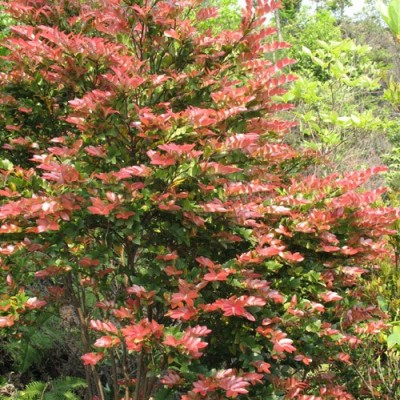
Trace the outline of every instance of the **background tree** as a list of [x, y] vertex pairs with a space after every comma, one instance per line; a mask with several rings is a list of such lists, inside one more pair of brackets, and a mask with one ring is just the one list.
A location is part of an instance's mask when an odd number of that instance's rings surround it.
[[295, 18], [296, 14], [300, 11], [300, 9], [302, 2], [301, 0], [283, 0], [281, 4], [281, 8], [280, 13], [281, 17], [284, 22], [285, 23]]
[[200, 27], [202, 27], [213, 30], [213, 32], [220, 32], [223, 30], [231, 30], [238, 29], [240, 25], [241, 17], [241, 7], [239, 3], [235, 0], [210, 0], [202, 2], [202, 7], [206, 8], [211, 7], [216, 7], [218, 10], [218, 14], [213, 17], [206, 19], [200, 23]]

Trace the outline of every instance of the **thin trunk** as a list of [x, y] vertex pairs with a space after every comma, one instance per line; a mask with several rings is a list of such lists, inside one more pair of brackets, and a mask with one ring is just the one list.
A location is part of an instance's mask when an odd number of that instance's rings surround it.
[[142, 392], [145, 387], [143, 384], [146, 378], [145, 374], [143, 374], [144, 366], [144, 350], [142, 350], [137, 361], [136, 385], [135, 389], [134, 400], [141, 400], [141, 396]]
[[128, 354], [127, 349], [125, 343], [123, 345], [123, 349], [122, 366], [125, 384], [125, 389], [124, 400], [129, 400], [130, 397], [129, 388], [130, 381], [128, 365]]
[[95, 381], [98, 392], [98, 396], [99, 395], [101, 400], [105, 400], [105, 397], [102, 384], [99, 376], [95, 368], [95, 366], [92, 366], [92, 371]]
[[281, 28], [281, 23], [279, 9], [275, 9], [274, 11], [274, 15], [276, 23], [277, 32], [279, 41], [283, 41], [282, 33]]
[[119, 390], [117, 374], [116, 359], [115, 351], [113, 350], [112, 349], [111, 358], [112, 378], [113, 387], [114, 395], [114, 400], [119, 400]]
[[[78, 317], [80, 327], [81, 339], [83, 346], [83, 351], [86, 353], [90, 352], [90, 337], [88, 325], [88, 320], [85, 309], [85, 300], [84, 289], [80, 294], [80, 287], [78, 281], [74, 287], [74, 284], [72, 280], [74, 276], [71, 274], [66, 277], [65, 281], [67, 289], [71, 298], [72, 304]], [[93, 392], [97, 392], [97, 394], [100, 398], [100, 400], [105, 400], [103, 388], [99, 377], [94, 367], [85, 366], [85, 375], [88, 386], [89, 396], [93, 396]], [[74, 290], [75, 286], [77, 290]]]

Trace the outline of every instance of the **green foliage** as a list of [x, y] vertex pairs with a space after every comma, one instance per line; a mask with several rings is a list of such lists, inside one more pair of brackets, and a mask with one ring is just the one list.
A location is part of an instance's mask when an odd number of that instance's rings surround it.
[[301, 7], [302, 1], [303, 0], [282, 0], [282, 7], [280, 10], [280, 14], [281, 18], [284, 23], [288, 23], [290, 21], [295, 19], [299, 12]]
[[[386, 177], [386, 180], [392, 191], [388, 194], [388, 199], [390, 203], [398, 207], [400, 206], [400, 130], [397, 124], [394, 123], [388, 131], [388, 138], [392, 146], [392, 150], [385, 155], [385, 160], [390, 169]], [[391, 106], [390, 113], [394, 121], [398, 121], [398, 113], [400, 109], [400, 84], [391, 77], [386, 83], [386, 88], [383, 97], [388, 101]], [[399, 278], [396, 274], [397, 271], [400, 267], [400, 221], [397, 221], [396, 226], [397, 234], [392, 237], [391, 242], [395, 251], [396, 256], [395, 259], [396, 270], [390, 273], [389, 275], [395, 283]], [[393, 298], [389, 296], [386, 298], [390, 299]]]
[[87, 385], [83, 379], [68, 376], [56, 379], [49, 382], [42, 382], [36, 381], [29, 383], [25, 389], [17, 394], [16, 399], [21, 400], [78, 400], [82, 398], [77, 393], [80, 389], [84, 389]]
[[399, 312], [400, 310], [400, 271], [397, 264], [393, 264], [392, 259], [382, 263], [379, 266], [379, 270], [375, 273], [371, 282], [367, 285], [366, 289], [372, 299], [378, 303], [384, 312], [389, 314], [391, 321], [398, 321], [400, 316]]
[[39, 368], [45, 358], [51, 357], [51, 353], [54, 354], [56, 347], [64, 344], [65, 335], [60, 326], [62, 320], [58, 317], [47, 313], [36, 314], [32, 319], [35, 323], [34, 327], [30, 324], [21, 328], [20, 333], [20, 337], [10, 341], [5, 347], [14, 363], [13, 368], [20, 373], [26, 373], [34, 367]]
[[400, 352], [392, 346], [389, 346], [391, 342], [395, 342], [399, 339], [397, 336], [398, 327], [389, 327], [386, 332], [379, 335], [367, 334], [363, 335], [363, 342], [356, 350], [346, 346], [346, 351], [353, 355], [353, 359], [357, 361], [347, 367], [348, 380], [353, 388], [353, 393], [357, 396], [362, 394], [362, 398], [371, 399], [382, 399], [400, 400], [400, 388], [399, 384], [400, 374], [399, 362], [400, 356]]
[[393, 74], [397, 68], [396, 55], [396, 45], [391, 34], [382, 23], [380, 16], [376, 12], [375, 8], [356, 19], [346, 19], [339, 25], [343, 33], [343, 37], [353, 39], [357, 44], [371, 46], [371, 50], [369, 56], [373, 62], [376, 62], [380, 68]]
[[15, 24], [15, 19], [11, 18], [9, 14], [4, 11], [4, 7], [0, 7], [0, 37], [1, 39], [5, 37], [9, 32], [9, 27], [14, 24]]
[[312, 53], [316, 52], [320, 47], [317, 41], [341, 41], [341, 35], [340, 29], [337, 25], [336, 20], [330, 12], [325, 10], [320, 10], [315, 14], [310, 14], [303, 10], [296, 17], [291, 23], [286, 26], [283, 33], [285, 38], [292, 46], [288, 53], [289, 57], [294, 58], [297, 62], [291, 69], [300, 75], [310, 76], [308, 75], [313, 74], [315, 78], [323, 80], [323, 76], [321, 71], [321, 67], [312, 62], [303, 52], [302, 49], [304, 47], [308, 48]]
[[326, 3], [327, 8], [333, 12], [341, 19], [343, 18], [346, 7], [351, 6], [352, 4], [352, 0], [327, 0]]
[[400, 0], [391, 0], [387, 6], [382, 0], [378, 0], [377, 3], [378, 10], [380, 11], [382, 17], [398, 41], [400, 40]]
[[[8, 15], [10, 14], [5, 13], [3, 8], [1, 6], [0, 9], [0, 40], [2, 40], [6, 37], [7, 37], [10, 31], [9, 28], [11, 25], [15, 24], [15, 20]], [[0, 56], [5, 56], [8, 52], [6, 48], [2, 46], [0, 46]], [[0, 60], [0, 66], [4, 64], [4, 61]]]
[[240, 4], [235, 0], [207, 0], [202, 2], [202, 7], [206, 8], [209, 7], [216, 7], [218, 10], [218, 14], [216, 17], [210, 18], [206, 20], [199, 23], [199, 28], [205, 30], [210, 29], [216, 34], [221, 32], [225, 30], [233, 30], [238, 29], [241, 19]]
[[381, 107], [382, 99], [378, 96], [381, 90], [380, 77], [378, 67], [370, 58], [371, 49], [366, 46], [357, 45], [353, 40], [348, 40], [326, 42], [315, 41], [319, 48], [313, 51], [306, 47], [302, 47], [303, 57], [308, 57], [313, 66], [308, 70], [303, 69], [301, 75], [285, 98], [296, 103], [298, 107], [296, 113], [300, 125], [296, 138], [298, 144], [322, 153], [331, 163], [326, 165], [327, 169], [341, 169], [341, 164], [346, 170], [351, 165], [374, 165], [382, 163], [383, 156], [387, 151], [389, 146], [384, 133], [398, 128], [398, 123], [389, 119], [389, 114]]
[[[388, 175], [387, 180], [394, 192], [392, 197], [396, 197], [394, 193], [400, 193], [400, 129], [391, 129], [389, 132], [389, 139], [393, 146], [392, 151], [386, 155], [386, 161], [390, 168], [390, 171]], [[389, 102], [392, 108], [391, 112], [393, 119], [397, 120], [397, 115], [400, 110], [400, 84], [391, 77], [388, 81], [383, 97]], [[399, 200], [392, 199], [397, 205]]]

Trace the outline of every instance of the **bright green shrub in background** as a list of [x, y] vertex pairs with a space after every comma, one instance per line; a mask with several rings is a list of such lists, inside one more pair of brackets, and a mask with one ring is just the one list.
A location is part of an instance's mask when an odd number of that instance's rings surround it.
[[310, 15], [307, 10], [301, 10], [291, 22], [285, 26], [284, 32], [285, 38], [291, 45], [288, 54], [298, 62], [291, 69], [302, 76], [313, 77], [322, 81], [324, 80], [324, 75], [323, 68], [313, 63], [309, 57], [305, 57], [302, 51], [303, 47], [308, 48], [313, 53], [321, 47], [317, 41], [341, 41], [341, 35], [340, 29], [337, 25], [334, 17], [329, 11], [321, 9], [316, 13]]
[[378, 165], [384, 163], [384, 157], [390, 149], [387, 133], [398, 128], [399, 124], [389, 118], [389, 111], [383, 108], [382, 90], [380, 76], [382, 72], [370, 58], [371, 49], [366, 46], [357, 45], [353, 40], [346, 40], [325, 42], [320, 40], [315, 43], [320, 47], [313, 51], [306, 47], [302, 47], [302, 57], [307, 59], [315, 66], [308, 69], [303, 68], [297, 81], [285, 97], [287, 101], [294, 102], [297, 106], [295, 112], [299, 125], [293, 137], [297, 144], [319, 152], [326, 160], [322, 169], [326, 172], [345, 170], [352, 167]]

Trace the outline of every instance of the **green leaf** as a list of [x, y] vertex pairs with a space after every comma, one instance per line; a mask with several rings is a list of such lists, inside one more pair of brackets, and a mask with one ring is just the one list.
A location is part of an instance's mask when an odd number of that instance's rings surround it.
[[302, 52], [310, 56], [312, 56], [312, 53], [310, 49], [304, 46], [302, 46]]
[[388, 348], [392, 348], [396, 346], [400, 345], [400, 326], [395, 326], [393, 329], [393, 333], [388, 336], [387, 341]]
[[383, 310], [381, 311], [387, 312], [388, 310], [388, 302], [386, 298], [382, 296], [378, 296], [377, 299], [379, 307]]
[[7, 159], [0, 159], [0, 169], [4, 169], [4, 170], [8, 171], [12, 170], [14, 166], [12, 162]]
[[175, 398], [174, 394], [170, 389], [166, 389], [164, 388], [158, 391], [157, 392], [154, 398], [154, 400], [171, 400]]
[[43, 394], [46, 389], [47, 384], [43, 382], [34, 381], [27, 385], [27, 386], [24, 391], [19, 393], [18, 398], [18, 399], [23, 400], [32, 400], [39, 399]]
[[360, 123], [360, 118], [356, 115], [352, 114], [350, 117], [354, 124], [359, 125]]
[[387, 8], [388, 15], [389, 19], [389, 22], [385, 20], [388, 24], [392, 32], [397, 36], [400, 32], [400, 0], [392, 0], [389, 4]]

